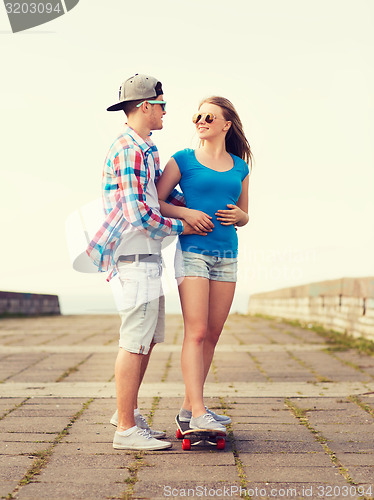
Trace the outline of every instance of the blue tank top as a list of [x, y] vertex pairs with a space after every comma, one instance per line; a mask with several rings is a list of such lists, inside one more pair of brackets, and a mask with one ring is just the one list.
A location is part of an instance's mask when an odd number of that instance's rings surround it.
[[241, 193], [242, 182], [249, 172], [248, 165], [239, 157], [230, 153], [234, 163], [233, 167], [227, 171], [216, 171], [201, 164], [197, 159], [193, 149], [184, 149], [172, 155], [178, 166], [181, 174], [180, 187], [184, 195], [187, 207], [205, 212], [212, 217], [212, 221], [215, 227], [207, 236], [193, 235], [179, 236], [182, 250], [197, 253], [229, 258], [237, 257], [238, 250], [238, 239], [234, 225], [225, 226], [214, 216], [218, 209], [228, 210], [227, 204], [236, 204]]

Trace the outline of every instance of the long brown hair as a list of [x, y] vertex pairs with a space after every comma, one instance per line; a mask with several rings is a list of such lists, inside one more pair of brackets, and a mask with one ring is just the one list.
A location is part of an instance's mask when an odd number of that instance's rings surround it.
[[218, 96], [212, 96], [202, 100], [199, 107], [204, 103], [210, 103], [219, 106], [222, 110], [225, 120], [231, 121], [231, 126], [226, 135], [225, 142], [227, 152], [231, 153], [243, 159], [252, 169], [253, 157], [249, 143], [244, 134], [242, 123], [236, 110], [232, 103], [226, 98]]

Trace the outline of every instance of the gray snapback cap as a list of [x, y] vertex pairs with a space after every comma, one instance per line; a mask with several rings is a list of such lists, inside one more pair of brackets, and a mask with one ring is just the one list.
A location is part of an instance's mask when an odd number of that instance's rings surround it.
[[125, 102], [143, 99], [151, 99], [163, 93], [162, 88], [162, 84], [155, 78], [151, 76], [140, 74], [136, 74], [128, 79], [121, 85], [119, 92], [119, 102], [107, 108], [107, 111], [117, 111], [123, 109], [123, 103]]

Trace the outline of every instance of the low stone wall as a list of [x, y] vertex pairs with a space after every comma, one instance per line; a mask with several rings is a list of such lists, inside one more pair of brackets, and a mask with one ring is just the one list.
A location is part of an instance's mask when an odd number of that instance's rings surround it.
[[30, 293], [0, 292], [0, 316], [37, 315], [60, 315], [60, 309], [59, 300], [57, 295], [36, 294]]
[[260, 314], [293, 320], [297, 320], [307, 323], [318, 323], [326, 328], [350, 334], [357, 337], [363, 337], [374, 340], [374, 276], [365, 278], [348, 278], [314, 283], [262, 293], [255, 294], [250, 297], [248, 314]]

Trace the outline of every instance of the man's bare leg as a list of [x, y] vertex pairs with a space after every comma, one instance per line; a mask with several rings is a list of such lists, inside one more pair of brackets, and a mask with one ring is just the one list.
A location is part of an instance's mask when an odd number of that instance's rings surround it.
[[[151, 353], [155, 345], [156, 344], [152, 343], [149, 349], [148, 354], [144, 355], [141, 355], [142, 359], [141, 358], [141, 363], [139, 380], [138, 393], [140, 388], [140, 387], [144, 377], [149, 361]], [[134, 404], [134, 409], [138, 409], [138, 394], [137, 395]]]
[[136, 405], [141, 376], [143, 355], [129, 352], [120, 347], [115, 364], [116, 393], [117, 395], [118, 420], [117, 431], [120, 432], [135, 426], [134, 413], [134, 405]]

